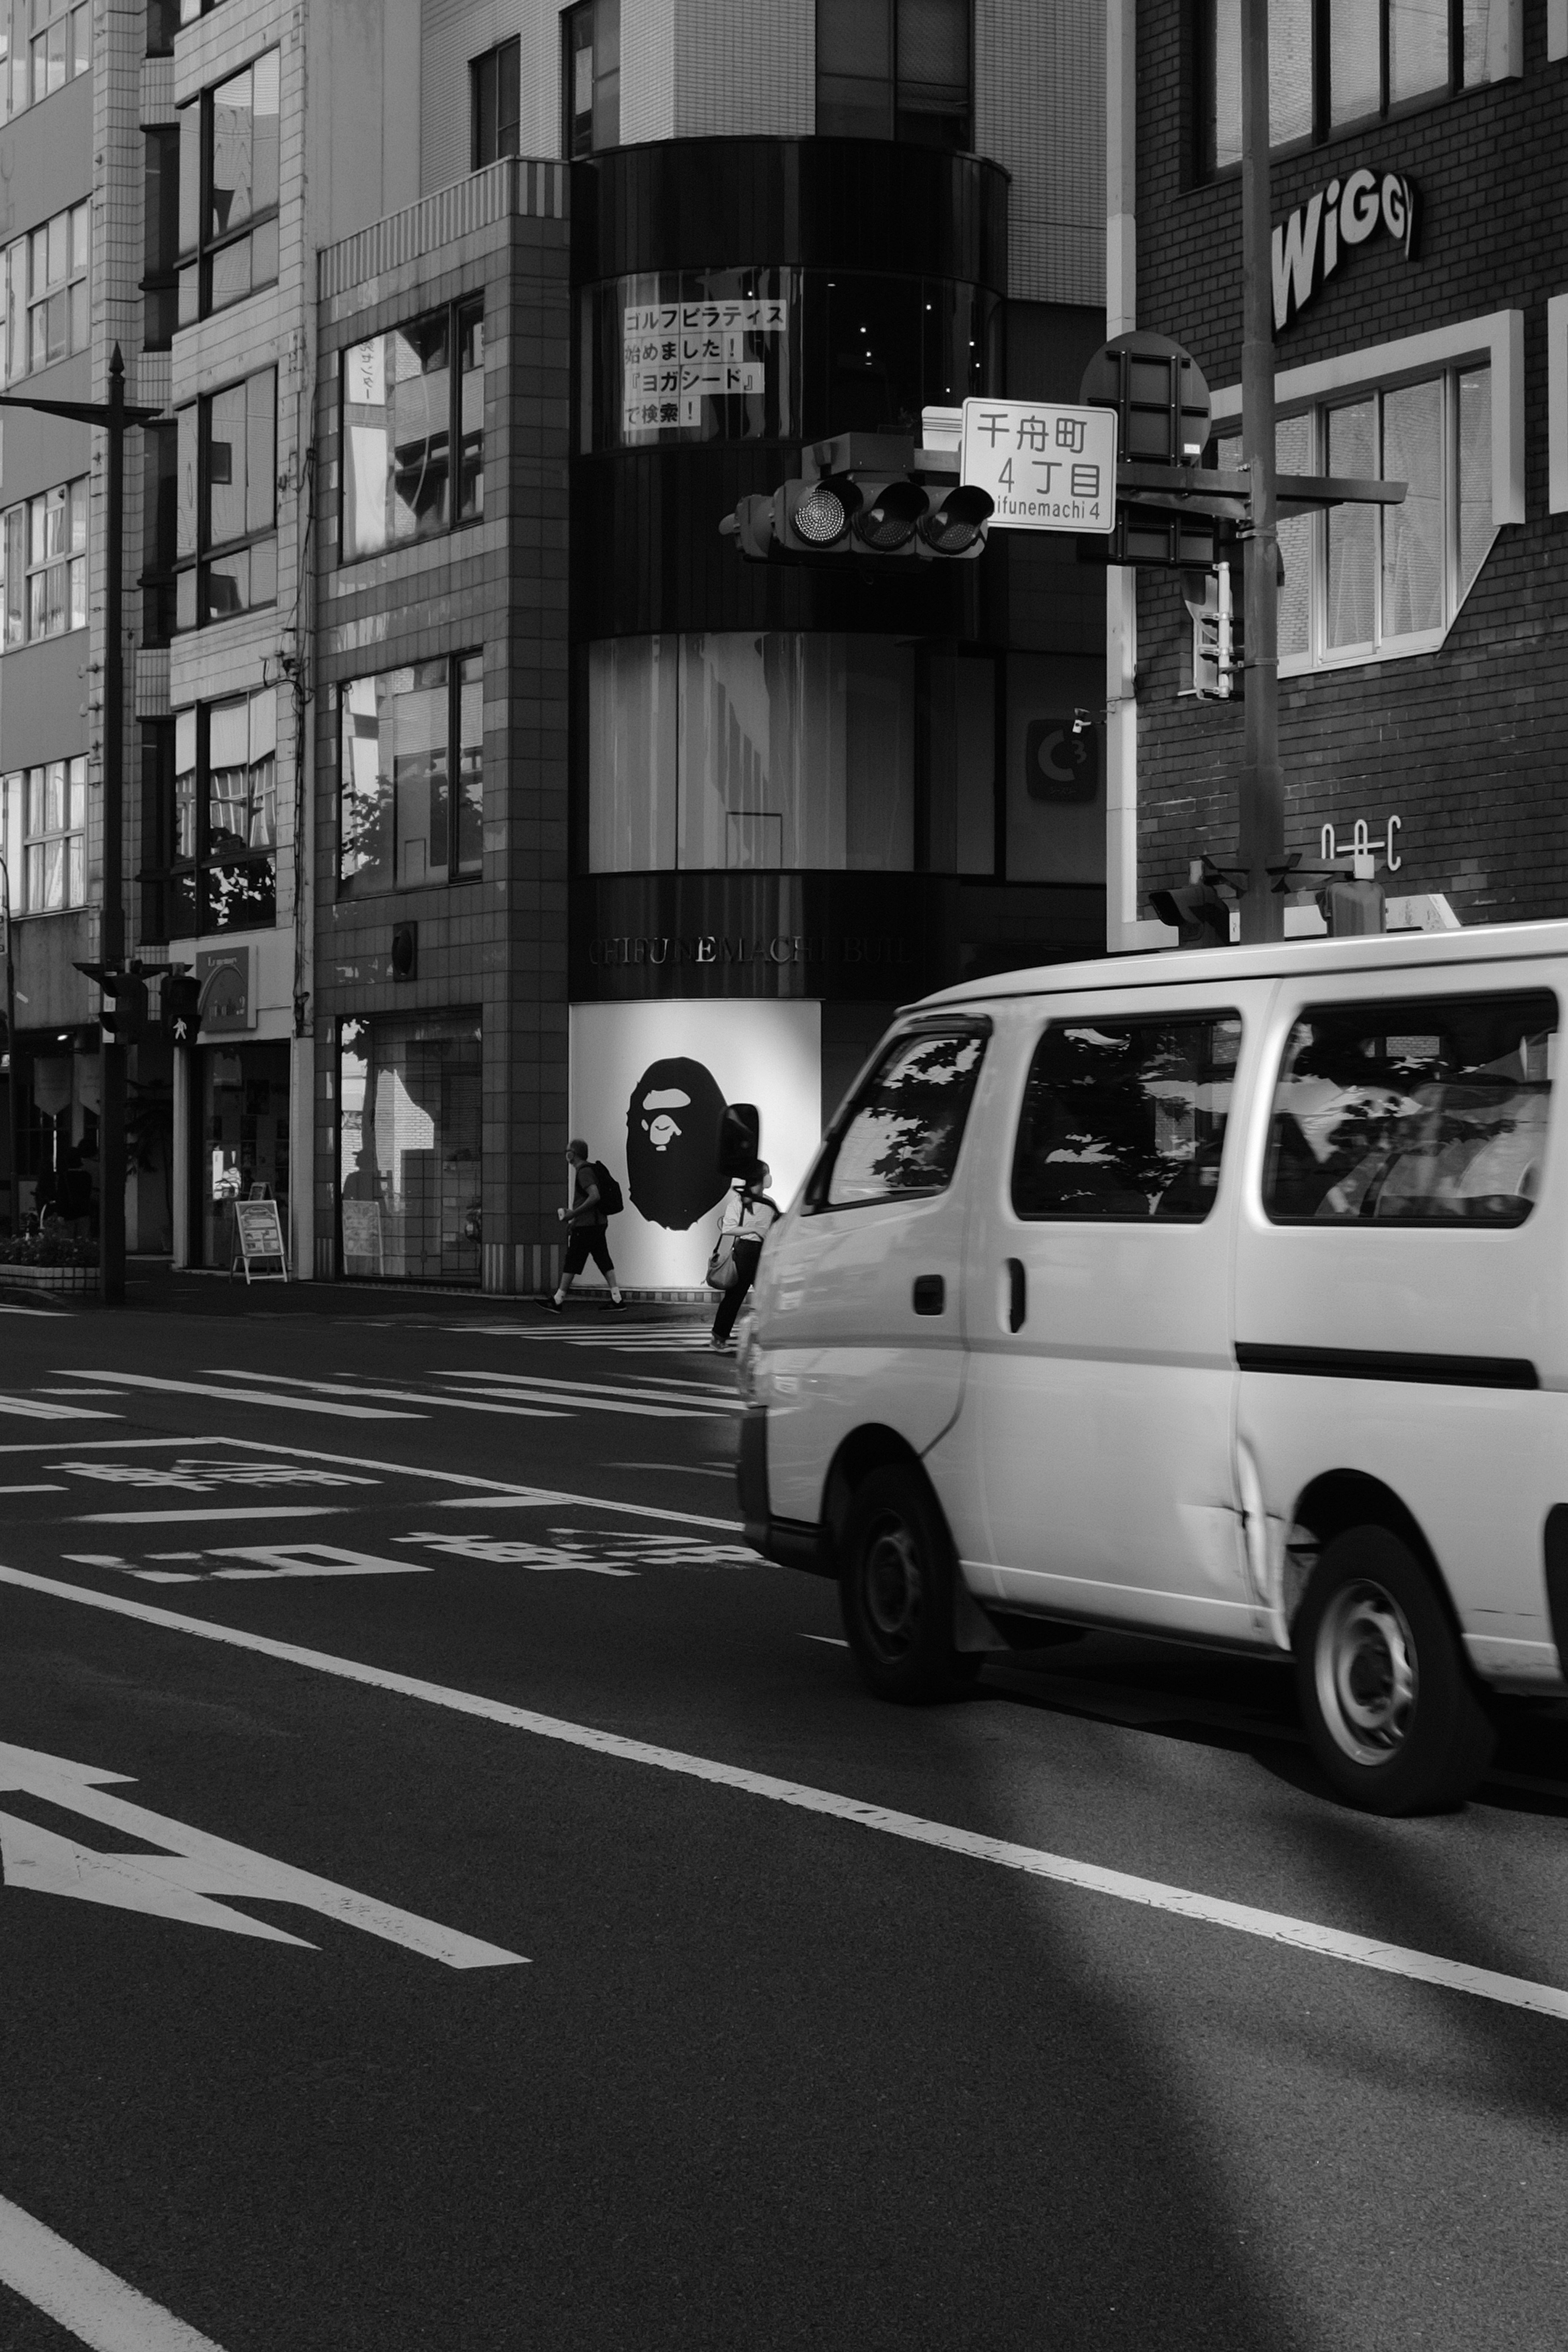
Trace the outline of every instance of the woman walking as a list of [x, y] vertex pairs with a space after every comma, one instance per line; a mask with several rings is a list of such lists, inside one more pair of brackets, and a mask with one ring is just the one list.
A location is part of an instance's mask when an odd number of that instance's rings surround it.
[[730, 1255], [736, 1275], [731, 1286], [721, 1292], [712, 1328], [710, 1345], [715, 1351], [729, 1352], [731, 1334], [742, 1306], [753, 1283], [764, 1240], [781, 1213], [764, 1190], [772, 1175], [767, 1164], [760, 1161], [747, 1177], [737, 1180], [727, 1196], [720, 1217], [719, 1247], [731, 1236]]

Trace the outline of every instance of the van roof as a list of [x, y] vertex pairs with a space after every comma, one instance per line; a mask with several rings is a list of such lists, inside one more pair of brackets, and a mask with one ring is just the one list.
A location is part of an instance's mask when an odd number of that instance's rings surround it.
[[1510, 924], [1483, 925], [1448, 933], [1399, 932], [1335, 940], [1321, 937], [1261, 945], [1133, 953], [1024, 969], [957, 984], [921, 999], [908, 1011], [1106, 988], [1127, 990], [1195, 983], [1217, 987], [1241, 980], [1482, 964], [1568, 955], [1568, 919]]

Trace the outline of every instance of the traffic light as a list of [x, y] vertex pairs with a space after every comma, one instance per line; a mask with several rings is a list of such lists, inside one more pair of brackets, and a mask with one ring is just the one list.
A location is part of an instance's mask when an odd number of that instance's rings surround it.
[[1216, 886], [1222, 872], [1205, 857], [1190, 862], [1188, 886], [1150, 892], [1149, 902], [1159, 919], [1179, 930], [1179, 945], [1184, 949], [1229, 945], [1232, 900], [1223, 896]]
[[1198, 699], [1241, 699], [1244, 681], [1242, 615], [1235, 605], [1231, 565], [1222, 561], [1214, 569], [1184, 572], [1183, 579], [1183, 596], [1193, 620], [1192, 694]]
[[751, 561], [878, 556], [925, 560], [973, 560], [982, 551], [994, 502], [984, 489], [960, 485], [946, 472], [928, 480], [929, 467], [916, 474], [914, 445], [906, 436], [843, 434], [816, 445], [805, 456], [811, 472], [785, 482], [769, 498], [753, 494], [742, 499], [719, 527], [724, 535], [736, 537], [741, 555]]
[[126, 1047], [137, 1043], [147, 1034], [149, 1017], [148, 990], [138, 965], [113, 967], [100, 963], [79, 962], [74, 967], [96, 983], [101, 992], [100, 1024], [106, 1043]]
[[162, 988], [162, 1024], [164, 1034], [174, 1045], [194, 1047], [196, 1043], [200, 1014], [201, 983], [186, 967], [171, 968]]

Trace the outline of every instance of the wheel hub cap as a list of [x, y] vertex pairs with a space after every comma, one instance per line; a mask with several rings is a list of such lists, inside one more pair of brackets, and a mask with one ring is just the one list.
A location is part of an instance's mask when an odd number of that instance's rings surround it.
[[912, 1640], [920, 1610], [921, 1580], [916, 1549], [909, 1529], [899, 1522], [877, 1530], [868, 1549], [865, 1585], [867, 1614], [876, 1636], [889, 1649], [902, 1649]]
[[1417, 1687], [1415, 1651], [1408, 1624], [1395, 1600], [1380, 1586], [1363, 1581], [1348, 1587], [1334, 1597], [1320, 1627], [1316, 1662], [1316, 1683], [1323, 1718], [1337, 1745], [1356, 1762], [1372, 1765], [1386, 1764], [1401, 1749], [1414, 1724]]

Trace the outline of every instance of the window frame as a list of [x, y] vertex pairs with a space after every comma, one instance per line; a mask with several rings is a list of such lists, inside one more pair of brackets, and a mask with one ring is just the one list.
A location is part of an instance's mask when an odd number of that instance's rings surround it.
[[[0, 289], [0, 308], [4, 313], [4, 351], [0, 352], [0, 378], [10, 383], [40, 373], [90, 347], [92, 201], [90, 195], [37, 223], [7, 243], [0, 258], [5, 278]], [[46, 322], [44, 356], [33, 363], [34, 316], [56, 301], [63, 302], [67, 329], [65, 349], [49, 353]], [[58, 225], [65, 260], [64, 276], [53, 282], [47, 278], [47, 246]], [[43, 242], [45, 282], [41, 290], [35, 283], [35, 263]]]
[[[334, 863], [335, 896], [341, 901], [363, 901], [423, 889], [445, 889], [483, 881], [485, 760], [483, 711], [484, 655], [481, 646], [468, 646], [422, 663], [402, 664], [339, 680], [334, 688], [336, 723], [331, 736], [337, 769]], [[349, 778], [343, 746], [352, 688], [438, 662], [447, 666], [447, 858], [445, 871], [428, 871], [418, 880], [404, 881], [398, 874], [397, 794], [395, 773], [387, 798], [390, 840], [387, 881], [360, 883], [359, 871], [346, 874], [344, 814]], [[478, 739], [480, 845], [478, 863], [461, 863], [460, 791], [466, 746], [462, 732], [462, 697], [465, 685], [477, 682], [480, 691], [480, 720]], [[464, 664], [479, 664], [478, 681], [464, 680]]]
[[[404, 550], [479, 526], [484, 521], [487, 352], [484, 339], [485, 306], [483, 291], [463, 295], [396, 321], [339, 350], [337, 414], [339, 449], [337, 510], [337, 565], [341, 569], [391, 556]], [[447, 520], [437, 528], [401, 538], [388, 537], [381, 546], [351, 553], [346, 551], [351, 471], [348, 460], [350, 353], [399, 334], [412, 334], [428, 320], [446, 319], [448, 400], [447, 432]], [[458, 512], [466, 469], [462, 390], [468, 373], [479, 377], [480, 418], [478, 435], [478, 502], [472, 513]], [[477, 319], [479, 336], [479, 365], [468, 371], [462, 365], [465, 322]]]
[[[214, 181], [215, 108], [219, 95], [246, 74], [254, 75], [272, 59], [279, 83], [279, 125], [282, 121], [282, 45], [276, 42], [226, 71], [220, 81], [207, 87], [181, 110], [179, 270], [178, 325], [183, 326], [227, 310], [278, 283], [280, 271], [281, 160], [279, 145], [278, 193], [270, 202], [249, 211], [239, 223], [215, 234], [211, 226]], [[215, 304], [213, 295], [214, 262], [249, 241], [253, 267], [247, 288]], [[270, 273], [256, 276], [257, 234], [272, 230]], [[256, 110], [252, 105], [253, 155]]]
[[[801, 1215], [853, 1213], [866, 1209], [883, 1209], [939, 1200], [950, 1192], [956, 1181], [994, 1026], [990, 1014], [958, 1012], [923, 1016], [904, 1024], [885, 1039], [855, 1084], [827, 1129], [805, 1181], [801, 1198]], [[829, 1195], [841, 1144], [868, 1096], [892, 1063], [911, 1043], [943, 1037], [977, 1039], [981, 1049], [964, 1108], [963, 1124], [949, 1175], [941, 1185], [906, 1189], [857, 1201], [833, 1201]]]
[[955, 119], [942, 110], [904, 103], [904, 93], [936, 86], [919, 84], [901, 71], [900, 0], [884, 0], [887, 66], [883, 110], [887, 127], [879, 132], [864, 130], [822, 132], [823, 82], [861, 81], [868, 89], [884, 80], [881, 75], [853, 76], [831, 72], [825, 76], [820, 61], [826, 47], [831, 53], [832, 43], [822, 41], [822, 16], [835, 6], [837, 0], [816, 0], [814, 17], [814, 99], [818, 135], [880, 137], [898, 143], [934, 145], [956, 152], [970, 152], [973, 147], [975, 106], [975, 34], [973, 0], [959, 0], [953, 15], [962, 16], [965, 35], [965, 100], [957, 118], [963, 135], [958, 140], [924, 137], [917, 126], [925, 119], [942, 123]]
[[[187, 428], [184, 420], [194, 416], [195, 426], [195, 479], [192, 487], [195, 519], [194, 545], [181, 551], [177, 520], [174, 559], [170, 570], [175, 588], [174, 632], [182, 635], [275, 606], [277, 600], [278, 489], [277, 485], [278, 414], [277, 369], [273, 365], [214, 389], [175, 411], [174, 428], [182, 444]], [[219, 541], [211, 533], [211, 495], [213, 487], [211, 420], [214, 402], [266, 380], [271, 380], [271, 461], [268, 483], [269, 520], [261, 525]], [[250, 599], [232, 612], [215, 613], [207, 609], [210, 576], [216, 565], [272, 541], [274, 550], [272, 594]], [[183, 460], [176, 455], [176, 505], [179, 509], [178, 472]]]
[[[88, 565], [90, 534], [90, 477], [84, 474], [23, 499], [0, 511], [0, 656], [88, 626]], [[34, 582], [44, 581], [43, 598], [47, 621], [49, 572], [66, 571], [66, 621], [61, 628], [33, 630]], [[43, 517], [46, 540], [49, 502], [64, 498], [68, 543], [61, 552], [35, 557], [36, 512]], [[11, 575], [13, 546], [20, 542], [20, 594], [17, 602]], [[14, 633], [13, 615], [20, 616]]]
[[[1464, 77], [1464, 0], [1447, 0], [1447, 81], [1403, 99], [1390, 98], [1390, 0], [1379, 0], [1378, 63], [1379, 101], [1375, 107], [1336, 120], [1332, 110], [1331, 0], [1310, 0], [1312, 89], [1309, 131], [1269, 144], [1274, 157], [1295, 154], [1439, 105], [1521, 74], [1522, 62], [1510, 37], [1505, 70], [1467, 81]], [[1190, 0], [1193, 110], [1191, 150], [1194, 176], [1199, 184], [1221, 180], [1240, 172], [1240, 158], [1222, 163], [1217, 161], [1215, 77], [1217, 44], [1215, 28], [1217, 0]]]
[[[500, 41], [469, 60], [470, 106], [470, 171], [479, 171], [505, 157], [519, 155], [521, 139], [521, 36]], [[509, 97], [515, 111], [503, 121], [502, 105]]]
[[[184, 707], [173, 714], [174, 751], [167, 768], [167, 801], [158, 825], [166, 861], [161, 877], [142, 876], [144, 882], [160, 879], [164, 885], [164, 929], [168, 937], [225, 936], [237, 931], [276, 929], [278, 920], [278, 874], [281, 833], [277, 765], [279, 740], [276, 689], [266, 687]], [[211, 816], [212, 787], [211, 736], [213, 712], [244, 704], [247, 713], [247, 772], [258, 768], [252, 740], [254, 706], [271, 703], [273, 735], [271, 757], [272, 838], [269, 843], [236, 848], [214, 847]], [[267, 873], [270, 883], [270, 911], [226, 921], [213, 919], [223, 908], [213, 876], [238, 871]], [[193, 724], [192, 847], [181, 852], [180, 796], [179, 726], [188, 717]], [[177, 910], [181, 890], [186, 890], [192, 922], [183, 922]]]
[[[87, 904], [87, 760], [79, 753], [14, 771], [0, 780], [0, 803], [5, 810], [5, 829], [20, 854], [12, 878], [14, 918], [26, 919], [77, 911]], [[62, 894], [58, 904], [35, 903], [33, 882], [37, 854], [58, 843], [61, 845]], [[58, 770], [64, 817], [60, 825], [34, 827], [31, 821], [35, 778], [46, 810], [49, 772]]]
[[[1234, 1163], [1235, 1149], [1228, 1147], [1247, 1034], [1246, 1016], [1241, 1005], [1181, 1005], [1162, 1010], [1110, 1010], [1091, 1006], [1083, 1012], [1049, 1014], [1032, 1045], [1018, 1100], [1008, 1170], [1007, 1211], [1022, 1225], [1112, 1226], [1196, 1231], [1207, 1223], [1219, 1202], [1228, 1167]], [[1237, 1034], [1232, 1074], [1233, 1103], [1226, 1115], [1215, 1181], [1200, 1214], [1161, 1216], [1157, 1206], [1142, 1211], [1034, 1210], [1019, 1207], [1018, 1183], [1029, 1097], [1036, 1065], [1050, 1035], [1064, 1029], [1097, 1026], [1118, 1030], [1157, 1030], [1234, 1023]]]
[[[562, 90], [562, 156], [570, 162], [621, 146], [621, 0], [576, 0], [576, 5], [563, 10], [560, 18]], [[585, 114], [575, 107], [576, 55], [585, 47], [592, 55], [590, 107]], [[576, 37], [583, 26], [590, 26], [590, 39], [584, 44]]]
[[168, 352], [178, 322], [180, 133], [177, 124], [143, 126], [143, 274], [138, 284], [143, 298], [142, 349], [149, 352]]

